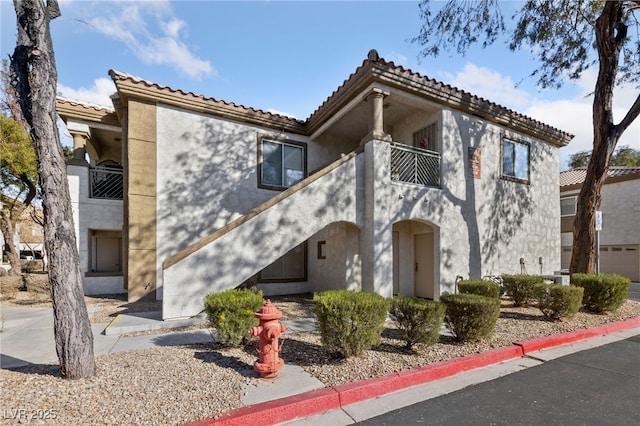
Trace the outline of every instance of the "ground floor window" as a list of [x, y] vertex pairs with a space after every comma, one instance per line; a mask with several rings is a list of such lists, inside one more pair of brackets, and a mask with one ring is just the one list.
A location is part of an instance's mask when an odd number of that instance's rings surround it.
[[91, 230], [90, 268], [90, 272], [95, 273], [122, 273], [122, 231], [100, 230]]
[[262, 270], [258, 275], [258, 281], [263, 283], [276, 282], [293, 282], [306, 281], [307, 277], [307, 243], [305, 242], [290, 251]]

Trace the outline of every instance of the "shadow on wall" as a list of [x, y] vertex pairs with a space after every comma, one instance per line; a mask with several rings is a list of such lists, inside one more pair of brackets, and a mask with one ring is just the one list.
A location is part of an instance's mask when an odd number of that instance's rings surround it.
[[[158, 212], [159, 236], [162, 242], [158, 255], [163, 260], [216, 231], [270, 199], [280, 195], [280, 191], [270, 191], [258, 188], [257, 165], [257, 151], [258, 137], [256, 131], [213, 120], [200, 119], [199, 125], [178, 132], [178, 141], [164, 153], [165, 157], [159, 167], [171, 168], [171, 174], [160, 178]], [[354, 158], [347, 158], [337, 169], [293, 193], [241, 225], [222, 235], [211, 245], [190, 255], [174, 274], [190, 273], [189, 277], [175, 275], [171, 295], [179, 295], [174, 311], [181, 312], [183, 307], [193, 306], [193, 300], [200, 300], [207, 292], [229, 288], [240, 284], [321, 229], [327, 224], [322, 219], [343, 220], [356, 204], [354, 185], [344, 181], [344, 175], [351, 177], [355, 172], [356, 162]]]
[[[464, 229], [451, 229], [450, 238], [465, 238], [469, 246], [468, 264], [459, 264], [461, 257], [453, 245], [440, 242], [440, 271], [463, 271], [468, 268], [468, 275], [473, 278], [480, 278], [494, 258], [508, 249], [510, 239], [522, 229], [524, 219], [533, 212], [530, 185], [500, 179], [501, 138], [498, 130], [483, 120], [452, 112], [450, 120], [444, 119], [442, 151], [448, 154], [442, 156], [442, 189], [427, 188], [415, 190], [417, 200], [427, 199], [419, 205], [409, 197], [402, 199], [403, 207], [397, 211], [413, 211], [411, 219], [432, 218], [436, 221], [440, 218], [450, 217], [457, 210], [464, 224]], [[469, 150], [482, 149], [481, 177], [476, 180], [470, 170]], [[453, 283], [455, 276], [440, 276], [441, 283]], [[397, 215], [391, 218], [394, 223], [409, 218]], [[541, 154], [532, 151], [531, 158]]]

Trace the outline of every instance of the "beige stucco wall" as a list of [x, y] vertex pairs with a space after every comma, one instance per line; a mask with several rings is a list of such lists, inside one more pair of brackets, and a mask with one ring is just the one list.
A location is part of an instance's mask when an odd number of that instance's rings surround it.
[[129, 301], [135, 301], [147, 297], [155, 298], [157, 270], [156, 265], [156, 187], [156, 174], [168, 172], [157, 168], [156, 122], [156, 108], [155, 104], [129, 100], [128, 105], [128, 117], [127, 134], [123, 144], [125, 179], [126, 202], [125, 203], [126, 226], [124, 236], [127, 258], [125, 265]]

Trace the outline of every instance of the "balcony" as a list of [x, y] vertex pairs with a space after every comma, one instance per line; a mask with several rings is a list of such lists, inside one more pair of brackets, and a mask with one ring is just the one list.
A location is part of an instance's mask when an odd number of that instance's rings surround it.
[[98, 166], [89, 168], [89, 198], [103, 199], [122, 200], [123, 198], [123, 172], [122, 168], [114, 167]]
[[401, 144], [391, 143], [390, 170], [391, 181], [440, 188], [440, 161], [441, 155], [437, 152]]

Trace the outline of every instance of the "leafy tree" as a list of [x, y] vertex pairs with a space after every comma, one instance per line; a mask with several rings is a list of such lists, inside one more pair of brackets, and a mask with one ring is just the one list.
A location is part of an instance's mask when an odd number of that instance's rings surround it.
[[21, 267], [19, 259], [19, 248], [14, 245], [15, 226], [36, 196], [37, 177], [35, 152], [30, 139], [23, 126], [11, 118], [0, 115], [0, 151], [2, 155], [0, 159], [0, 229], [3, 235], [11, 268], [8, 273], [12, 275], [20, 275]]
[[40, 179], [45, 220], [45, 248], [49, 258], [49, 276], [54, 313], [54, 332], [57, 352], [62, 376], [73, 379], [93, 376], [96, 370], [93, 348], [93, 337], [84, 299], [69, 191], [63, 154], [56, 122], [57, 118], [55, 106], [57, 74], [50, 31], [50, 21], [61, 15], [57, 0], [21, 0], [14, 0], [17, 22], [17, 38], [16, 47], [11, 58], [12, 83], [35, 149], [37, 160], [37, 168]]
[[[640, 151], [625, 145], [617, 148], [612, 155], [610, 166], [640, 166]], [[584, 151], [580, 151], [570, 156], [568, 166], [573, 169], [587, 166], [591, 158], [591, 150], [586, 150]]]
[[[573, 254], [570, 267], [572, 273], [593, 273], [595, 269], [595, 213], [601, 202], [601, 191], [618, 140], [640, 113], [640, 94], [635, 100], [622, 119], [616, 124], [613, 118], [613, 90], [617, 84], [625, 82], [637, 83], [640, 78], [638, 71], [640, 60], [639, 21], [640, 1], [568, 0], [543, 1], [527, 0], [508, 22], [504, 20], [498, 0], [473, 1], [449, 0], [434, 16], [429, 0], [423, 0], [420, 4], [421, 16], [425, 22], [418, 36], [412, 41], [423, 45], [422, 54], [436, 56], [443, 50], [455, 49], [462, 55], [472, 46], [478, 44], [485, 47], [495, 42], [502, 34], [509, 32], [511, 36], [508, 46], [513, 51], [527, 46], [540, 64], [532, 73], [542, 88], [559, 88], [566, 78], [576, 80], [591, 66], [597, 66], [598, 74], [594, 90], [593, 111], [593, 153], [588, 164], [586, 177], [577, 200], [577, 209], [573, 231]], [[516, 23], [512, 28], [507, 28], [507, 23]]]
[[582, 167], [586, 167], [589, 163], [591, 159], [591, 155], [592, 151], [590, 150], [584, 150], [571, 155], [568, 162], [568, 166], [572, 169]]

